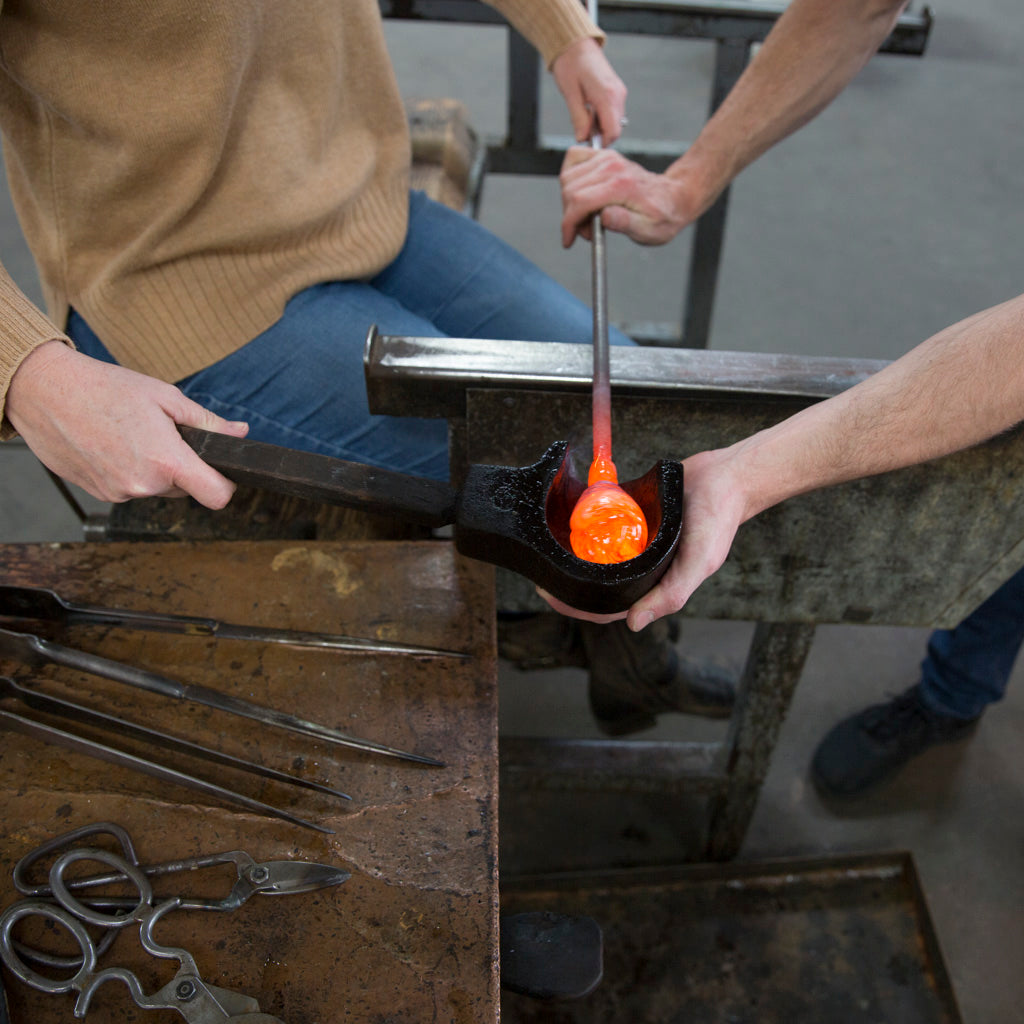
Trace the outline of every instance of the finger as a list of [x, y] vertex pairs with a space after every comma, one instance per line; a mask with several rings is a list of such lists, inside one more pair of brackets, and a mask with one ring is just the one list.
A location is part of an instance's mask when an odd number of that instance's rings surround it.
[[621, 123], [623, 114], [621, 106], [607, 97], [597, 105], [597, 118], [598, 128], [604, 145], [609, 146], [615, 143], [621, 135], [622, 129]]
[[174, 483], [179, 492], [189, 495], [202, 505], [213, 510], [223, 509], [228, 503], [236, 490], [236, 485], [204, 462], [186, 445], [182, 442], [190, 457], [184, 457], [180, 470], [175, 476]]
[[595, 122], [593, 109], [586, 99], [582, 89], [576, 89], [571, 98], [567, 97], [567, 102], [573, 126], [574, 137], [577, 143], [585, 143], [590, 139], [593, 133]]
[[561, 170], [563, 175], [572, 168], [588, 161], [595, 157], [599, 151], [596, 151], [589, 147], [576, 144], [570, 146], [566, 149]]
[[249, 425], [246, 421], [236, 421], [228, 420], [212, 412], [201, 405], [182, 395], [182, 401], [180, 407], [172, 411], [172, 417], [177, 424], [194, 427], [214, 432], [227, 434], [237, 437], [243, 437], [248, 433]]
[[626, 617], [626, 612], [611, 614], [601, 614], [591, 613], [574, 608], [555, 598], [549, 593], [538, 587], [535, 592], [554, 610], [569, 617], [601, 624], [606, 624]]

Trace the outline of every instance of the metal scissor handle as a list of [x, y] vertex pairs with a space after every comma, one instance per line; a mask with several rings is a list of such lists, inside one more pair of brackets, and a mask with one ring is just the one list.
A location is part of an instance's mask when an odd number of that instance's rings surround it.
[[[71, 846], [78, 840], [93, 836], [110, 835], [117, 841], [125, 859], [132, 864], [138, 865], [139, 860], [128, 832], [120, 826], [111, 822], [99, 822], [85, 825], [50, 839], [19, 859], [12, 872], [13, 881], [19, 892], [28, 897], [53, 897], [53, 892], [49, 880], [41, 883], [30, 881], [28, 876], [32, 867], [52, 853]], [[82, 964], [81, 955], [68, 957], [27, 947], [12, 938], [9, 945], [21, 957], [26, 958], [37, 964], [59, 969], [75, 969]], [[107, 929], [94, 945], [97, 958], [103, 956], [118, 936], [117, 930]]]
[[[278, 1019], [260, 1014], [257, 1001], [245, 995], [205, 984], [199, 975], [193, 957], [184, 949], [162, 946], [152, 938], [152, 928], [163, 914], [177, 908], [176, 898], [154, 907], [152, 886], [142, 870], [125, 858], [100, 848], [78, 848], [67, 851], [55, 861], [50, 871], [49, 886], [58, 905], [40, 897], [30, 897], [11, 906], [0, 916], [0, 957], [16, 977], [38, 990], [55, 994], [77, 991], [74, 1016], [82, 1018], [96, 989], [110, 979], [124, 982], [136, 1004], [143, 1008], [175, 1009], [191, 1024], [222, 1024], [256, 1014], [253, 1024], [259, 1024], [260, 1015], [270, 1024]], [[177, 959], [180, 966], [173, 979], [156, 993], [147, 995], [133, 971], [118, 967], [97, 970], [97, 948], [84, 924], [117, 930], [137, 922], [141, 944], [152, 956]], [[41, 917], [64, 926], [80, 946], [81, 962], [71, 977], [63, 979], [48, 978], [31, 969], [16, 949], [11, 932], [18, 921], [30, 917]], [[138, 900], [131, 911], [108, 913], [83, 903], [72, 894], [64, 876], [69, 865], [81, 860], [96, 861], [116, 870], [136, 887]]]

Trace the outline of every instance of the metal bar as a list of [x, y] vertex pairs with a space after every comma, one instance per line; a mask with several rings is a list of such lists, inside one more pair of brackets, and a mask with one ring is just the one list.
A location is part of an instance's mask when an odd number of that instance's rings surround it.
[[[612, 461], [610, 365], [608, 313], [607, 263], [606, 244], [600, 210], [591, 217], [592, 313], [593, 319], [592, 423], [593, 457], [595, 461], [602, 457]], [[598, 0], [587, 0], [588, 12], [592, 21], [598, 23]], [[593, 132], [590, 141], [591, 148], [598, 151], [602, 148], [603, 141], [600, 132]]]
[[[568, 147], [576, 144], [576, 140], [569, 135], [542, 134], [535, 146], [520, 147], [505, 139], [489, 138], [487, 145], [487, 168], [489, 173], [553, 176], [558, 175]], [[627, 143], [617, 143], [616, 150], [653, 172], [662, 172], [688, 148], [689, 142], [672, 140], [637, 140]]]
[[[437, 417], [465, 416], [467, 390], [483, 388], [559, 392], [582, 392], [591, 389], [591, 353], [586, 345], [472, 339], [391, 337], [373, 330], [367, 342], [364, 365], [370, 409], [373, 413]], [[616, 395], [679, 399], [689, 397], [827, 398], [848, 388], [888, 365], [886, 361], [815, 356], [660, 348], [647, 349], [617, 347], [612, 384]]]
[[107, 745], [65, 731], [8, 711], [0, 710], [0, 725], [40, 740], [67, 748], [92, 757], [129, 768], [151, 776], [196, 790], [226, 801], [243, 806], [260, 814], [274, 816], [298, 825], [328, 834], [334, 834], [332, 830], [272, 806], [194, 776], [189, 775]]
[[92, 674], [164, 697], [192, 701], [217, 710], [339, 745], [437, 767], [443, 766], [441, 761], [363, 739], [202, 685], [183, 683], [165, 676], [86, 652], [60, 645], [34, 635], [0, 629], [0, 653], [34, 667], [50, 663]]
[[220, 639], [228, 639], [302, 647], [365, 652], [410, 654], [415, 656], [469, 658], [469, 654], [447, 649], [340, 634], [235, 624], [204, 616], [193, 616], [83, 604], [67, 601], [51, 589], [0, 583], [0, 619], [9, 618], [60, 622], [67, 625], [98, 624], [121, 628]]
[[707, 859], [717, 861], [730, 860], [738, 854], [751, 819], [779, 732], [811, 646], [815, 631], [814, 624], [788, 623], [758, 623], [740, 683], [724, 749], [724, 763], [720, 766], [728, 779], [728, 787], [713, 800], [709, 818]]
[[121, 735], [128, 735], [146, 742], [287, 784], [310, 789], [347, 800], [352, 799], [349, 795], [325, 785], [218, 751], [167, 733], [153, 729], [68, 701], [50, 696], [24, 687], [9, 678], [0, 676], [0, 697], [13, 697], [32, 709], [94, 726]]
[[539, 791], [564, 790], [662, 793], [668, 791], [723, 793], [728, 782], [718, 766], [721, 760], [722, 743], [669, 742], [626, 740], [602, 740], [501, 736], [498, 741], [502, 791]]
[[[724, 238], [730, 188], [727, 187], [713, 204], [697, 222], [693, 236], [688, 284], [683, 315], [682, 344], [689, 348], [707, 348], [711, 318]], [[750, 43], [744, 40], [724, 40], [717, 43], [714, 79], [710, 104], [709, 116], [715, 112], [749, 63]]]
[[[784, 3], [738, 2], [731, 0], [698, 3], [674, 0], [607, 0], [602, 5], [602, 27], [606, 32], [702, 39], [742, 38], [752, 42], [762, 41], [786, 7]], [[505, 21], [496, 11], [478, 0], [380, 0], [379, 6], [383, 16], [396, 19], [488, 25], [505, 25]], [[904, 12], [878, 52], [919, 57], [924, 53], [933, 19], [930, 8], [925, 7], [919, 12]]]
[[507, 144], [517, 149], [532, 150], [537, 147], [539, 139], [540, 82], [541, 68], [539, 55], [536, 49], [517, 31], [510, 29], [508, 33], [507, 87], [508, 91], [507, 116]]

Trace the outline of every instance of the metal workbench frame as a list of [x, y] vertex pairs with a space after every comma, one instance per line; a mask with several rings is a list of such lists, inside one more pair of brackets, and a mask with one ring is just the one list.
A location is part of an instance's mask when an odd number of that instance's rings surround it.
[[[684, 793], [707, 800], [706, 828], [695, 859], [729, 860], [741, 846], [818, 623], [951, 628], [1024, 564], [1024, 492], [1009, 485], [1024, 474], [1024, 430], [1019, 428], [973, 448], [928, 463], [792, 498], [743, 525], [723, 567], [697, 590], [682, 613], [687, 617], [756, 623], [724, 742], [501, 737], [501, 785], [505, 795], [563, 793], [664, 794], [667, 814]], [[588, 422], [591, 399], [587, 345], [384, 336], [371, 331], [363, 361], [372, 413], [447, 417], [454, 479], [470, 464], [528, 465], [575, 424]], [[695, 350], [616, 347], [612, 354], [613, 415], [617, 465], [624, 481], [644, 472], [656, 456], [673, 457], [723, 447], [857, 383], [886, 365], [876, 360]], [[516, 613], [545, 610], [532, 582], [498, 569], [498, 610]]]
[[[386, 18], [505, 26], [508, 32], [506, 132], [503, 137], [487, 139], [483, 174], [557, 175], [567, 148], [576, 140], [568, 136], [542, 135], [539, 129], [541, 65], [539, 53], [492, 8], [478, 0], [379, 0], [382, 13]], [[599, 21], [604, 32], [667, 38], [706, 40], [715, 46], [714, 72], [710, 85], [709, 116], [718, 108], [749, 62], [753, 46], [763, 41], [787, 5], [755, 0], [601, 0]], [[695, 224], [681, 323], [623, 323], [618, 326], [643, 345], [707, 348], [724, 238], [729, 198], [728, 188]], [[923, 56], [934, 18], [926, 6], [919, 13], [905, 12], [878, 52], [903, 56]], [[616, 149], [653, 171], [662, 171], [688, 148], [684, 141], [622, 139]], [[478, 208], [481, 192], [477, 189], [473, 208]]]

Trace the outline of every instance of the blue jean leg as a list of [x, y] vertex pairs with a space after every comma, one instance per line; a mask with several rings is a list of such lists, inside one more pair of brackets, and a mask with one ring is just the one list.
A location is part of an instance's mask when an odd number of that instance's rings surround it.
[[[413, 192], [410, 201], [410, 226], [404, 247], [393, 263], [369, 282], [328, 282], [307, 288], [289, 301], [280, 320], [232, 355], [178, 383], [188, 396], [226, 418], [249, 421], [251, 438], [441, 479], [448, 475], [446, 422], [440, 420], [371, 416], [367, 407], [362, 361], [365, 339], [371, 324], [387, 334], [428, 337], [447, 336], [545, 341], [590, 342], [592, 325], [591, 309], [510, 247], [470, 219]], [[111, 358], [79, 315], [72, 313], [67, 330], [82, 350], [99, 358]], [[614, 344], [632, 344], [620, 331], [611, 332]]]
[[[405, 243], [398, 257], [371, 281], [373, 286], [451, 337], [580, 343], [592, 343], [593, 311], [530, 261], [474, 221], [414, 191], [410, 203], [410, 224]], [[613, 345], [632, 345], [633, 341], [613, 326], [608, 333]]]
[[[251, 439], [440, 479], [448, 476], [447, 421], [369, 415], [361, 359], [365, 340], [363, 325], [385, 320], [397, 333], [434, 336], [437, 330], [367, 285], [356, 282], [334, 282], [305, 289], [289, 301], [282, 318], [238, 351], [177, 383], [183, 392], [200, 405], [228, 419], [249, 422]], [[67, 331], [82, 351], [95, 357], [115, 361], [77, 313], [71, 313]]]
[[922, 664], [921, 696], [925, 704], [935, 712], [966, 719], [978, 717], [988, 705], [1001, 699], [1004, 695], [1014, 663], [1024, 641], [1024, 568], [999, 588], [973, 612], [952, 630], [937, 630], [930, 636], [926, 656]]

